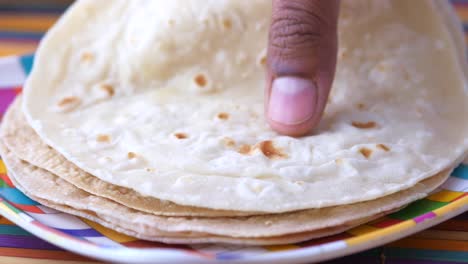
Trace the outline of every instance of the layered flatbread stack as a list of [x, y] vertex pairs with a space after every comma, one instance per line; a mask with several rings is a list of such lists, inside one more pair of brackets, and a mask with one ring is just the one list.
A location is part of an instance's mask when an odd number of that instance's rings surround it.
[[271, 8], [271, 0], [246, 1], [228, 0], [127, 1], [123, 0], [101, 1], [81, 0], [76, 2], [47, 34], [37, 52], [33, 70], [26, 83], [23, 94], [12, 104], [2, 123], [0, 150], [13, 182], [27, 195], [47, 206], [92, 220], [123, 233], [143, 239], [173, 243], [219, 242], [241, 244], [276, 244], [296, 242], [337, 233], [397, 210], [429, 193], [443, 183], [452, 170], [465, 156], [468, 146], [468, 98], [464, 42], [460, 27], [448, 3], [443, 1], [378, 1], [368, 0], [342, 1], [339, 22], [339, 51], [336, 77], [323, 119], [318, 128], [309, 135], [297, 138], [280, 135], [269, 128], [263, 116], [263, 95], [267, 37]]

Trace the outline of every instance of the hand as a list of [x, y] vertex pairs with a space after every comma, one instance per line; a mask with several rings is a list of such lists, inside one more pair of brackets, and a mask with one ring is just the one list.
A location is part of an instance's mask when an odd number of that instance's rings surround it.
[[337, 25], [339, 5], [339, 0], [273, 0], [273, 9], [270, 29], [267, 60], [266, 114], [268, 122], [273, 129], [282, 134], [294, 136], [301, 136], [311, 131], [320, 121], [334, 77], [336, 63], [337, 43]]

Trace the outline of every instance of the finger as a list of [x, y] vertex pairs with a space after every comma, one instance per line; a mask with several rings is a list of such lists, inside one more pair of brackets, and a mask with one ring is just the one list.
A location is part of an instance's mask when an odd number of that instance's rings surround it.
[[303, 135], [311, 131], [320, 121], [334, 77], [336, 63], [337, 41], [337, 24], [339, 4], [339, 0], [273, 0], [273, 11], [268, 44], [266, 102], [265, 108], [268, 121], [271, 127], [280, 133], [295, 136]]

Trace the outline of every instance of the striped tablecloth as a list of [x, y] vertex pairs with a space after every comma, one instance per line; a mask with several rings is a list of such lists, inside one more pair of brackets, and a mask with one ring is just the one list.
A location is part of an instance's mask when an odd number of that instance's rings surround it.
[[[332, 261], [328, 263], [385, 263], [396, 264], [411, 263], [415, 264], [424, 263], [468, 263], [468, 212], [444, 223], [406, 238], [378, 248]], [[32, 53], [36, 49], [38, 42], [45, 32], [56, 20], [66, 6], [68, 0], [24, 0], [16, 1], [0, 0], [0, 56], [14, 55]], [[69, 263], [90, 263], [94, 261], [62, 250], [40, 239], [33, 236], [0, 216], [0, 263], [46, 263], [50, 264], [61, 263], [65, 260]], [[468, 0], [454, 0], [453, 2], [459, 15], [465, 24], [465, 29], [468, 33]]]

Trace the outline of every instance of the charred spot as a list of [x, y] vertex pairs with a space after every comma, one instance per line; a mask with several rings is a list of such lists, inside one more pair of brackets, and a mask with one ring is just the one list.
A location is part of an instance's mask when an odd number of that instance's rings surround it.
[[97, 134], [96, 140], [99, 142], [110, 142], [111, 140], [111, 139], [110, 135], [104, 134], [99, 134], [98, 136]]
[[383, 144], [379, 144], [375, 145], [378, 146], [376, 147], [387, 152], [390, 151], [390, 147], [387, 146]]
[[223, 140], [224, 145], [228, 146], [226, 147], [231, 147], [235, 146], [235, 141], [232, 139], [228, 137], [227, 137], [223, 138]]
[[202, 74], [199, 74], [194, 77], [194, 81], [197, 85], [201, 87], [205, 87], [207, 84], [207, 80], [206, 76]]
[[81, 56], [80, 58], [82, 62], [83, 61], [85, 62], [92, 61], [94, 59], [94, 55], [92, 53], [88, 52], [84, 52]]
[[366, 108], [365, 104], [361, 103], [359, 103], [356, 105], [359, 110], [364, 110]]
[[105, 91], [109, 96], [113, 96], [115, 93], [114, 87], [112, 85], [108, 84], [102, 84], [99, 86], [101, 90]]
[[376, 123], [372, 121], [368, 122], [357, 122], [353, 121], [352, 123], [352, 127], [353, 126], [357, 128], [364, 129], [368, 129], [376, 127]]
[[185, 133], [182, 132], [178, 132], [173, 135], [178, 139], [184, 139], [188, 138], [188, 135]]
[[70, 97], [65, 97], [58, 102], [58, 105], [62, 107], [65, 106], [70, 105], [77, 104], [81, 101], [80, 100], [78, 97], [74, 96], [68, 96]]
[[229, 114], [224, 112], [220, 112], [222, 113], [218, 113], [217, 117], [218, 119], [225, 120], [229, 119]]
[[244, 144], [242, 145], [241, 145], [238, 151], [239, 153], [243, 154], [247, 155], [245, 154], [250, 154], [252, 147], [250, 145]]
[[256, 147], [267, 157], [271, 159], [286, 158], [287, 156], [286, 154], [282, 152], [282, 150], [274, 146], [273, 142], [270, 140], [266, 140], [268, 141], [263, 141], [259, 143]]
[[365, 147], [364, 147], [360, 149], [359, 148], [359, 152], [366, 158], [369, 158], [371, 156], [372, 152], [372, 150]]
[[224, 28], [227, 29], [231, 29], [232, 27], [232, 22], [231, 20], [226, 18], [227, 19], [223, 19], [222, 23]]

